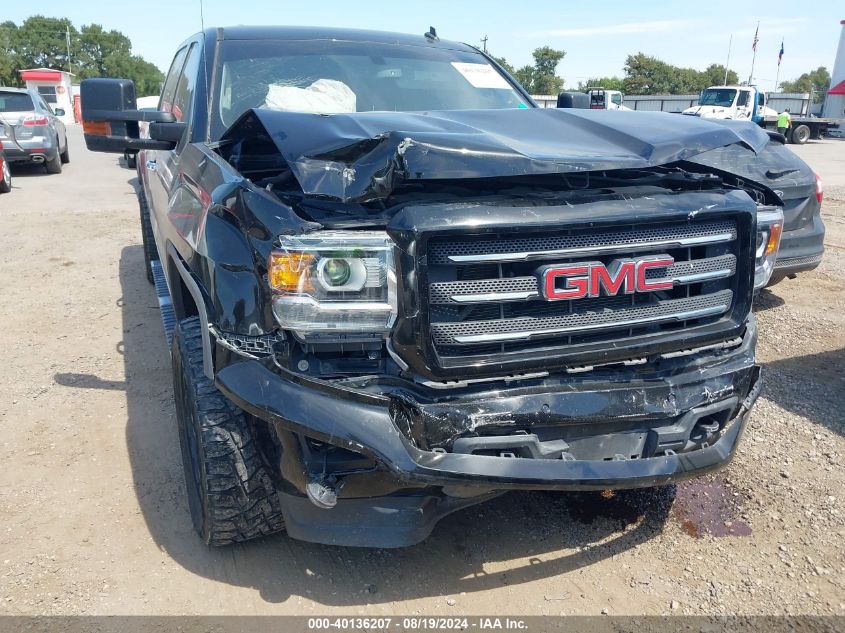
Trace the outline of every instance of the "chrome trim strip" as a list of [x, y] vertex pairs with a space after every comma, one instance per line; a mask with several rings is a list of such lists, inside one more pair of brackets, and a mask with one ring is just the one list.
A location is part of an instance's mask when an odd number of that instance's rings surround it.
[[532, 338], [619, 328], [636, 326], [646, 324], [673, 321], [681, 321], [715, 315], [726, 312], [730, 306], [727, 302], [719, 305], [667, 315], [640, 318], [601, 324], [591, 324], [561, 328], [508, 333], [469, 335], [459, 335], [452, 337], [455, 342], [461, 344], [504, 342], [528, 340]]
[[711, 271], [707, 272], [676, 276], [672, 278], [673, 284], [680, 285], [685, 285], [720, 279], [726, 278], [731, 276], [735, 273], [730, 269], [721, 269], [719, 270]]
[[475, 303], [492, 302], [515, 301], [524, 300], [532, 298], [539, 297], [538, 291], [526, 291], [524, 292], [485, 293], [487, 294], [465, 295], [453, 295], [449, 298], [454, 302], [459, 303]]
[[620, 243], [597, 246], [570, 248], [539, 252], [501, 253], [496, 253], [473, 255], [449, 255], [448, 259], [455, 263], [474, 263], [528, 261], [561, 257], [589, 256], [623, 252], [627, 253], [664, 248], [684, 248], [733, 241], [736, 235], [733, 231], [719, 234], [667, 240], [640, 242], [628, 244]]

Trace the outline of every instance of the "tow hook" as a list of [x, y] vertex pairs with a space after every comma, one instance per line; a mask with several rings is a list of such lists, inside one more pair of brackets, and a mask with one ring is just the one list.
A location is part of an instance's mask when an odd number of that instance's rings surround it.
[[306, 493], [309, 500], [316, 506], [323, 509], [331, 509], [336, 506], [338, 494], [343, 485], [343, 482], [331, 484], [323, 479], [312, 478], [306, 485]]

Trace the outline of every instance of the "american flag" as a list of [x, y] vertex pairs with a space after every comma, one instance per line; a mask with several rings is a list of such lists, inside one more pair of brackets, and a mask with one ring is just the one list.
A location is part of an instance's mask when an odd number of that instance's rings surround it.
[[756, 52], [759, 39], [758, 37], [759, 29], [759, 24], [758, 22], [757, 28], [755, 32], [754, 38], [752, 46], [752, 51]]
[[781, 64], [781, 61], [784, 54], [784, 50], [783, 39], [782, 42], [779, 53], [778, 60], [778, 66], [782, 65]]

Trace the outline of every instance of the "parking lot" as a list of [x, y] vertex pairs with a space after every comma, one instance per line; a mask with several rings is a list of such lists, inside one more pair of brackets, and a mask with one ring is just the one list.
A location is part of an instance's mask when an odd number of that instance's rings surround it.
[[0, 277], [3, 287], [0, 420], [4, 461], [0, 482], [0, 611], [5, 614], [555, 614], [845, 614], [845, 405], [845, 140], [816, 141], [794, 148], [821, 176], [826, 187], [823, 215], [827, 230], [825, 258], [818, 269], [764, 291], [756, 303], [766, 386], [732, 465], [712, 477], [658, 490], [608, 494], [512, 493], [445, 518], [425, 543], [403, 550], [342, 549], [293, 541], [282, 535], [223, 549], [206, 549], [193, 533], [185, 496], [172, 397], [170, 365], [154, 290], [146, 281], [132, 171], [121, 166], [118, 156], [86, 152], [79, 127], [69, 127], [71, 161], [60, 175], [46, 175], [41, 168], [15, 167], [12, 194], [0, 196]]

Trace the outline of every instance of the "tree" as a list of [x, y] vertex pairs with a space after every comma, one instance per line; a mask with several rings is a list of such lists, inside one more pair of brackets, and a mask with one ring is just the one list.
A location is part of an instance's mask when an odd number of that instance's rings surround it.
[[804, 73], [796, 79], [792, 81], [785, 81], [780, 84], [781, 91], [785, 92], [802, 93], [809, 92], [813, 93], [814, 98], [814, 102], [818, 103], [822, 101], [831, 83], [831, 77], [826, 67], [822, 66], [812, 71]]
[[[722, 85], [725, 77], [725, 66], [718, 64], [712, 64], [702, 71], [692, 68], [677, 67], [642, 53], [627, 56], [625, 67], [624, 92], [631, 95], [644, 94], [694, 94], [711, 85]], [[738, 83], [738, 78], [735, 72], [728, 70], [728, 83]]]
[[18, 85], [20, 79], [18, 73], [15, 72], [18, 66], [14, 50], [13, 43], [16, 37], [17, 30], [17, 26], [14, 22], [6, 21], [0, 24], [0, 85], [13, 86]]
[[68, 60], [67, 33], [69, 32], [73, 42], [79, 33], [68, 18], [54, 18], [37, 15], [26, 19], [14, 32], [11, 42], [18, 67], [16, 70], [41, 67], [68, 70]]
[[553, 49], [547, 45], [533, 50], [534, 66], [526, 65], [516, 69], [502, 57], [492, 57], [501, 66], [519, 83], [531, 94], [548, 94], [553, 95], [559, 93], [563, 86], [563, 79], [557, 76], [556, 72], [557, 66], [565, 55], [565, 51]]
[[[78, 80], [93, 77], [121, 77], [131, 79], [136, 82], [136, 95], [157, 94], [164, 77], [159, 69], [139, 56], [132, 54], [131, 41], [121, 32], [114, 30], [107, 31], [99, 24], [84, 25], [78, 31], [68, 19], [50, 18], [42, 16], [34, 16], [27, 19], [19, 26], [9, 20], [0, 24], [0, 85], [21, 85], [19, 70], [28, 68], [45, 67], [64, 70], [72, 70]], [[70, 58], [68, 58], [68, 38], [70, 42]]]
[[533, 55], [535, 62], [533, 69], [531, 92], [533, 94], [555, 95], [561, 91], [565, 80], [556, 75], [557, 67], [566, 54], [564, 50], [557, 50], [548, 46], [544, 46], [534, 50]]
[[512, 75], [515, 73], [515, 69], [513, 67], [504, 57], [498, 57], [492, 56], [493, 60], [497, 62], [502, 68]]
[[[703, 71], [702, 84], [700, 90], [710, 86], [719, 85], [725, 84], [725, 66], [721, 64], [711, 64]], [[739, 83], [739, 79], [737, 73], [728, 69], [727, 78], [727, 84], [735, 85]]]
[[598, 87], [610, 90], [615, 90], [624, 91], [624, 79], [615, 76], [613, 77], [590, 78], [585, 82], [579, 82], [578, 85], [577, 90], [582, 91], [586, 91], [587, 88], [594, 87]]

